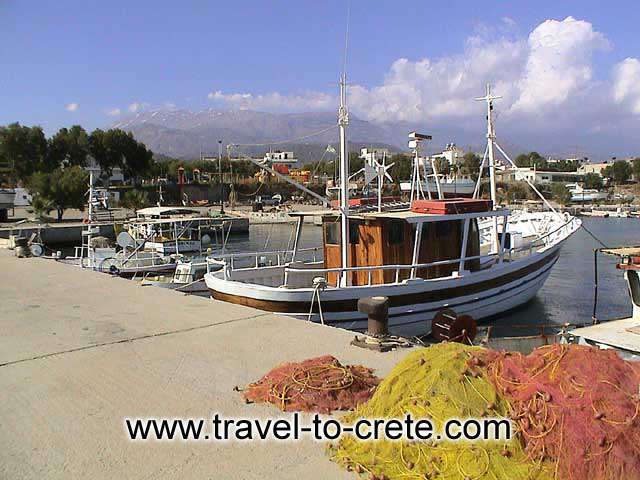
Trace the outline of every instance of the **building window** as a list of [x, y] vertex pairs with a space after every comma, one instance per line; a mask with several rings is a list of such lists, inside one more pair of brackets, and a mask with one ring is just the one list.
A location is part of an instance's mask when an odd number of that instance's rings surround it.
[[388, 230], [388, 245], [396, 245], [404, 243], [404, 223], [399, 221], [390, 221], [387, 228]]

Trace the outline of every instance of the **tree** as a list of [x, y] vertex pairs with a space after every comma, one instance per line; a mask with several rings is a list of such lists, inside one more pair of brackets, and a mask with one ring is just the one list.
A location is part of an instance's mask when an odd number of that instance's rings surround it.
[[106, 176], [111, 176], [113, 169], [117, 167], [121, 168], [125, 176], [135, 180], [149, 171], [152, 164], [153, 153], [147, 149], [145, 145], [136, 141], [132, 134], [119, 129], [112, 129], [105, 131], [96, 128], [91, 134], [89, 138], [89, 148], [92, 155]]
[[638, 157], [633, 159], [632, 164], [632, 173], [635, 181], [640, 181], [640, 157]]
[[364, 159], [360, 157], [359, 152], [349, 152], [349, 175], [353, 174], [364, 167]]
[[81, 166], [74, 166], [63, 169], [58, 168], [51, 172], [36, 172], [28, 179], [27, 186], [33, 196], [32, 204], [36, 211], [47, 213], [56, 209], [58, 221], [62, 220], [64, 210], [70, 208], [75, 208], [83, 210], [86, 202], [85, 195], [87, 189], [89, 174]]
[[584, 187], [588, 189], [595, 189], [599, 190], [603, 188], [603, 181], [601, 176], [595, 173], [587, 173], [584, 177]]
[[465, 153], [460, 171], [462, 174], [469, 175], [475, 180], [479, 176], [480, 172], [481, 160], [479, 156], [472, 152]]
[[389, 159], [389, 164], [393, 163], [393, 166], [388, 170], [393, 179], [395, 184], [399, 184], [400, 182], [409, 180], [411, 178], [413, 170], [413, 158], [409, 155], [400, 153], [392, 155], [390, 161]]
[[548, 161], [537, 152], [534, 151], [527, 154], [521, 154], [517, 156], [514, 162], [518, 167], [534, 167], [539, 170], [546, 170], [548, 167]]
[[88, 134], [81, 126], [75, 125], [69, 129], [61, 128], [48, 142], [48, 157], [50, 162], [59, 167], [64, 162], [70, 165], [86, 166], [90, 147]]
[[42, 128], [37, 126], [31, 127], [22, 126], [18, 123], [14, 123], [4, 127], [0, 127], [0, 162], [6, 165], [10, 171], [14, 180], [24, 181], [34, 173], [39, 171], [48, 172], [54, 169], [57, 165], [50, 163], [47, 153], [47, 141]]
[[120, 202], [123, 207], [134, 211], [145, 207], [150, 204], [149, 196], [147, 192], [143, 190], [132, 189], [126, 192], [123, 197], [122, 201]]
[[562, 205], [565, 205], [571, 202], [571, 193], [565, 185], [561, 183], [553, 183], [551, 189], [552, 195], [555, 200]]
[[443, 157], [439, 157], [434, 160], [435, 169], [436, 169], [438, 174], [448, 175], [450, 171], [450, 167], [449, 163], [447, 159]]
[[612, 165], [608, 165], [603, 171], [603, 176], [611, 180], [616, 184], [620, 184], [624, 183], [629, 180], [632, 172], [632, 167], [628, 162], [620, 160], [622, 161], [615, 161]]

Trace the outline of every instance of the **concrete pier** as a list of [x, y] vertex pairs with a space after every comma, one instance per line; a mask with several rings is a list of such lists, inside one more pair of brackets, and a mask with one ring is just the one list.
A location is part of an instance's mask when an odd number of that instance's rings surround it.
[[197, 297], [189, 297], [166, 289], [142, 288], [130, 281], [42, 259], [17, 259], [11, 251], [0, 250], [0, 331], [0, 478], [39, 479], [154, 479], [171, 478], [194, 479], [299, 479], [356, 478], [329, 461], [322, 444], [307, 440], [293, 443], [130, 442], [125, 433], [123, 417], [210, 417], [215, 411], [226, 416], [279, 416], [277, 408], [265, 405], [246, 405], [234, 388], [256, 380], [277, 364], [329, 353], [347, 363], [361, 363], [374, 368], [382, 377], [409, 351], [403, 350], [384, 354], [349, 346], [353, 333]]

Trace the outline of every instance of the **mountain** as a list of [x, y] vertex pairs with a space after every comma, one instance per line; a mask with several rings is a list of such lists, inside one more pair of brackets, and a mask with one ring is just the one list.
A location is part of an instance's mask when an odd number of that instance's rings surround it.
[[[195, 112], [182, 110], [159, 110], [139, 112], [114, 123], [113, 127], [132, 132], [135, 137], [156, 153], [183, 159], [194, 159], [199, 157], [200, 153], [217, 154], [219, 138], [225, 146], [230, 143], [244, 145], [234, 150], [234, 154], [260, 155], [269, 149], [292, 150], [302, 162], [320, 158], [327, 144], [337, 145], [338, 139], [338, 128], [330, 129], [337, 122], [335, 113], [327, 112], [292, 113], [279, 114], [245, 110], [234, 110], [224, 111], [208, 109]], [[350, 149], [356, 149], [362, 146], [385, 146], [397, 152], [403, 143], [391, 128], [379, 126], [350, 115], [349, 134]], [[309, 135], [330, 128], [318, 135]]]

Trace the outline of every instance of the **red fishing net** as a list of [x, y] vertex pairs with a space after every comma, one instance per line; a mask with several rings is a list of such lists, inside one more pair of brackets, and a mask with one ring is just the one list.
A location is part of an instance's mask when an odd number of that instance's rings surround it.
[[537, 460], [547, 459], [555, 462], [555, 477], [563, 479], [640, 479], [640, 441], [639, 396], [640, 372], [637, 364], [624, 361], [613, 351], [575, 345], [554, 345], [539, 348], [526, 356], [518, 353], [487, 351], [481, 352], [468, 362], [472, 368], [485, 365], [497, 391], [510, 402], [510, 417], [516, 422], [526, 446], [526, 451], [531, 458]]
[[303, 411], [325, 413], [330, 413], [334, 410], [350, 410], [369, 399], [380, 381], [373, 373], [371, 369], [358, 365], [343, 366], [335, 357], [327, 355], [295, 363], [286, 363], [272, 370], [258, 381], [249, 385], [243, 394], [247, 401], [272, 403], [285, 411]]

